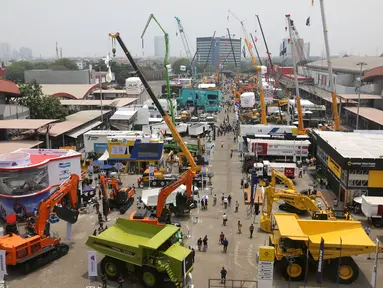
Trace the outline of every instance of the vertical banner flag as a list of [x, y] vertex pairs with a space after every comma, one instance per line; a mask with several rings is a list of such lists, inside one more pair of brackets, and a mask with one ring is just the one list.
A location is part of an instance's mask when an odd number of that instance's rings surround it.
[[322, 284], [323, 278], [323, 270], [324, 258], [324, 240], [325, 239], [321, 238], [320, 248], [319, 249], [318, 264], [316, 274], [316, 283], [318, 284]]
[[4, 250], [0, 250], [0, 277], [1, 277], [0, 279], [2, 280], [4, 279], [4, 275], [7, 275], [6, 266], [6, 251]]
[[154, 166], [149, 166], [149, 180], [153, 180], [154, 178]]
[[251, 192], [250, 190], [251, 196], [251, 205], [255, 204], [254, 203], [254, 198], [256, 194], [257, 185], [258, 181], [258, 177], [256, 171], [253, 171], [251, 175]]
[[88, 251], [88, 276], [91, 277], [97, 276], [97, 267], [96, 252], [94, 251]]

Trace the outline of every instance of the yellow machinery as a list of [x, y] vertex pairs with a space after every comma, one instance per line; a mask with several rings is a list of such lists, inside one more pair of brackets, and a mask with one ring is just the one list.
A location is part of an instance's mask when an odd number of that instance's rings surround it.
[[255, 89], [259, 89], [260, 96], [261, 114], [261, 124], [267, 124], [265, 98], [262, 80], [262, 71], [261, 67], [257, 65], [255, 56], [254, 55], [252, 51], [252, 46], [248, 40], [248, 34], [243, 23], [234, 13], [229, 10], [229, 14], [230, 13], [240, 22], [244, 35], [244, 40], [247, 48], [251, 57], [253, 65], [256, 70], [258, 74], [256, 77], [257, 77], [258, 83], [257, 82], [256, 80], [255, 85]]
[[[343, 210], [339, 211], [323, 210], [317, 206], [316, 200], [308, 196], [300, 194], [296, 191], [295, 186], [291, 180], [281, 173], [273, 169], [271, 181], [269, 186], [265, 188], [263, 199], [264, 205], [263, 204], [262, 215], [260, 221], [261, 230], [267, 232], [271, 232], [271, 218], [273, 205], [274, 201], [282, 200], [286, 203], [279, 206], [280, 210], [295, 211], [299, 213], [305, 212], [307, 211], [313, 219], [320, 220], [335, 220], [338, 218], [344, 218], [348, 220], [352, 220], [348, 213], [345, 214]], [[277, 191], [276, 190], [276, 180], [278, 179], [289, 188]]]
[[298, 130], [297, 134], [300, 135], [306, 135], [306, 129], [304, 127], [303, 116], [302, 112], [302, 108], [300, 100], [300, 96], [298, 94], [295, 99], [296, 103], [296, 106], [298, 114]]
[[[274, 214], [275, 224], [269, 241], [270, 245], [274, 247], [276, 264], [277, 269], [281, 270], [282, 274], [286, 280], [296, 281], [300, 281], [304, 280], [306, 273], [306, 267], [317, 267], [319, 258], [323, 259], [324, 269], [329, 272], [324, 273], [326, 277], [330, 277], [332, 281], [336, 282], [339, 275], [339, 284], [350, 284], [357, 280], [359, 273], [359, 268], [351, 256], [376, 252], [376, 246], [365, 232], [360, 222], [354, 221], [336, 221], [306, 220], [300, 219], [296, 214]], [[322, 254], [320, 251], [320, 246], [322, 238], [324, 242], [324, 250]]]

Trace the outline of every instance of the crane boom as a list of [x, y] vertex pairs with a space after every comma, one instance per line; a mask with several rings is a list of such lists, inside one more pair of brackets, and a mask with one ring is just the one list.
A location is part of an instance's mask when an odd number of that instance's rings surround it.
[[[263, 40], [264, 41], [266, 50], [270, 64], [271, 70], [270, 68], [272, 76], [274, 79], [275, 81], [275, 76], [273, 72], [273, 65], [271, 57], [271, 53], [269, 51], [267, 43], [263, 30], [260, 20], [258, 15], [256, 15], [261, 32]], [[255, 46], [255, 43], [254, 44]]]
[[153, 20], [155, 21], [164, 34], [165, 42], [164, 66], [166, 79], [167, 100], [170, 108], [172, 122], [175, 123], [174, 109], [173, 102], [171, 98], [171, 96], [169, 71], [168, 65], [169, 67], [169, 59], [168, 61], [169, 53], [169, 38], [168, 34], [163, 28], [155, 17], [154, 14], [150, 14], [150, 15], [143, 31], [141, 36], [142, 42], [142, 47], [144, 42], [143, 38], [150, 23], [152, 19]]
[[253, 36], [251, 32], [250, 34], [251, 38], [256, 52], [259, 62], [262, 67], [262, 64], [263, 66], [262, 61], [259, 54], [258, 49], [257, 49], [255, 41]]
[[295, 98], [296, 106], [298, 113], [298, 134], [301, 135], [307, 134], [304, 128], [302, 109], [300, 99], [300, 94], [299, 87], [297, 66], [296, 61], [295, 48], [295, 40], [293, 40], [292, 29], [291, 21], [290, 16], [288, 13], [286, 16], [288, 22], [289, 32], [290, 41], [292, 54], [292, 58], [294, 74], [294, 79], [296, 94]]
[[[164, 110], [155, 95], [141, 71], [135, 62], [132, 56], [121, 38], [119, 33], [115, 34], [110, 34], [108, 35], [118, 42], [132, 66], [141, 80], [151, 99], [161, 115], [166, 124], [171, 132], [174, 139], [178, 146], [184, 154], [190, 166], [187, 171], [179, 177], [179, 179], [162, 188], [158, 197], [157, 208], [157, 214], [163, 210], [166, 198], [177, 188], [179, 187], [178, 182], [189, 183], [194, 177], [196, 173], [201, 171], [201, 167], [196, 164], [192, 155], [184, 142], [177, 129], [170, 117]], [[187, 184], [187, 193], [188, 198], [191, 198], [191, 185]]]
[[334, 130], [337, 131], [341, 130], [340, 123], [340, 119], [338, 111], [337, 102], [337, 95], [336, 93], [334, 80], [331, 60], [328, 36], [327, 24], [325, 16], [324, 5], [324, 1], [320, 0], [320, 5], [321, 11], [322, 21], [324, 36], [325, 45], [328, 68], [330, 86], [332, 99], [333, 118], [334, 122]]
[[183, 25], [181, 24], [181, 20], [177, 17], [175, 16], [174, 18], [176, 19], [178, 28], [183, 44], [187, 57], [190, 60], [188, 61], [192, 61], [192, 54], [190, 48], [190, 46], [185, 34]]
[[215, 40], [215, 37], [216, 31], [214, 31], [212, 39], [210, 45], [207, 57], [205, 64], [203, 73], [202, 78], [202, 83], [206, 83], [206, 78], [205, 80], [206, 74], [206, 72], [207, 66], [209, 62], [210, 55], [214, 40]]
[[264, 92], [262, 80], [262, 71], [261, 67], [257, 65], [256, 59], [252, 51], [252, 47], [250, 43], [247, 38], [248, 38], [248, 35], [243, 22], [234, 13], [229, 10], [228, 10], [230, 14], [234, 16], [240, 23], [244, 34], [244, 40], [252, 60], [253, 65], [257, 72], [256, 77], [257, 80], [255, 84], [256, 84], [255, 89], [259, 89], [260, 100], [261, 108], [261, 124], [267, 125], [267, 122], [266, 109]]

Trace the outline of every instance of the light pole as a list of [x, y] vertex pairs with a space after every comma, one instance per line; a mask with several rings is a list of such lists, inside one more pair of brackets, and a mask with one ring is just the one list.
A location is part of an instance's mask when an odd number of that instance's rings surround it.
[[360, 97], [362, 82], [361, 82], [363, 70], [363, 66], [368, 64], [364, 62], [360, 62], [356, 64], [359, 66], [360, 66], [360, 75], [359, 79], [360, 83], [359, 84], [358, 94], [357, 111], [356, 126], [356, 130], [358, 130], [359, 124], [359, 117], [360, 101]]

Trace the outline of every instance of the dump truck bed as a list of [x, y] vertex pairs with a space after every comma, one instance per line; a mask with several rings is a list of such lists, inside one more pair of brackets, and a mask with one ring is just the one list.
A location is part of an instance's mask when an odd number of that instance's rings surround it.
[[100, 240], [104, 240], [109, 241], [123, 245], [129, 246], [133, 246], [137, 248], [141, 246], [151, 249], [157, 249], [167, 240], [180, 229], [173, 225], [158, 226], [154, 225], [149, 225], [145, 223], [142, 223], [121, 218], [119, 218], [114, 225], [107, 229], [103, 232], [96, 236], [90, 236], [96, 238]]
[[325, 245], [324, 258], [327, 259], [336, 258], [340, 256], [350, 256], [369, 253], [373, 253], [377, 247], [365, 232], [360, 222], [356, 221], [344, 221], [338, 220], [334, 221], [328, 220], [307, 220], [301, 219], [295, 214], [288, 214], [276, 213], [274, 216], [278, 229], [279, 238], [287, 238], [299, 241], [303, 241], [309, 246], [310, 252], [314, 259], [317, 260], [319, 252], [319, 247], [322, 237]]

